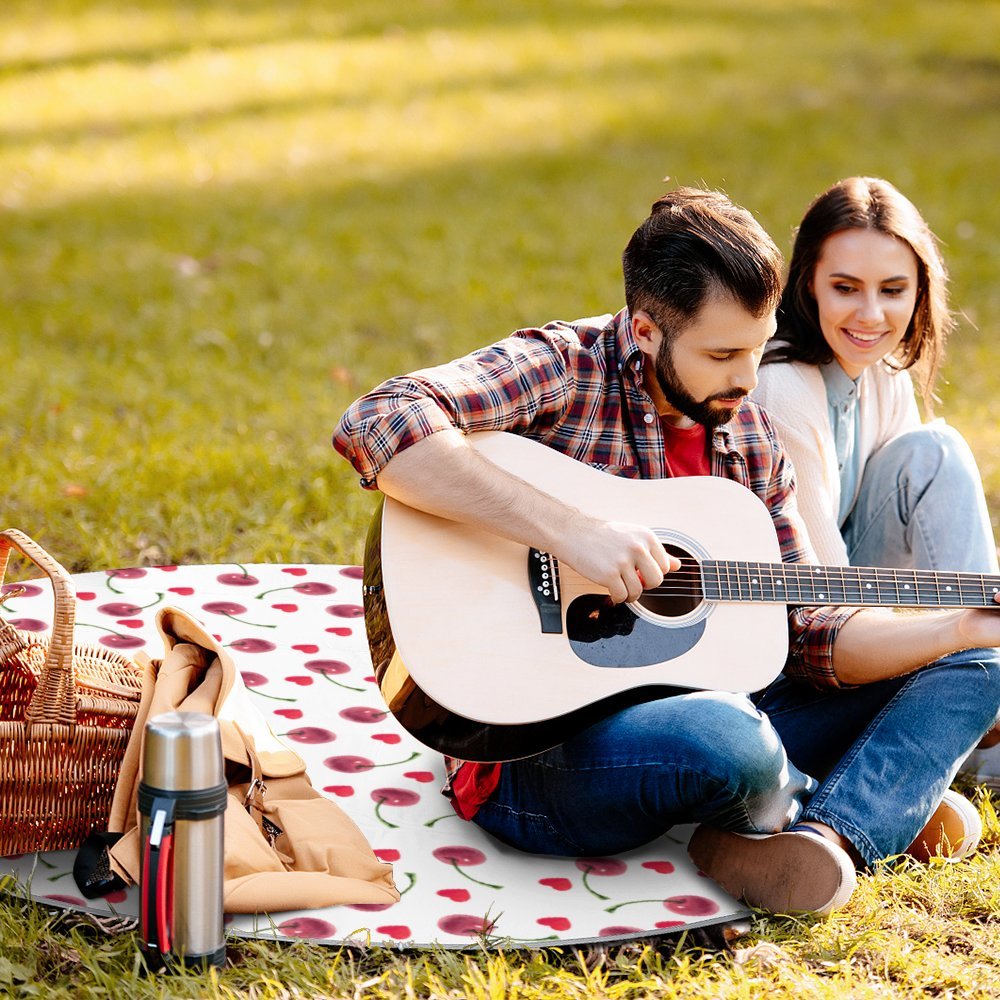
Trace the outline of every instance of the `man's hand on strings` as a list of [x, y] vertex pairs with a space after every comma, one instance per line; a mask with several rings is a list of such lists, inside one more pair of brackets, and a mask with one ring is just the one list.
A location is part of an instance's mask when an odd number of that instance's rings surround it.
[[646, 526], [620, 522], [604, 522], [581, 515], [567, 526], [565, 547], [553, 553], [587, 579], [607, 589], [614, 603], [637, 600], [644, 589], [651, 589], [661, 585], [665, 574], [680, 569], [681, 561], [667, 552], [653, 531]]

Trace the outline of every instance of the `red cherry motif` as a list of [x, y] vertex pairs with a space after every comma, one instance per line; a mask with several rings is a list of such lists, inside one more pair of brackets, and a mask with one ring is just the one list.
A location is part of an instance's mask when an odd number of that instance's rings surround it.
[[361, 773], [370, 770], [376, 766], [373, 761], [365, 757], [349, 755], [329, 757], [323, 762], [326, 767], [339, 773]]
[[287, 613], [294, 613], [298, 611], [297, 605], [284, 603], [280, 604], [275, 604], [271, 605], [272, 609]]
[[[42, 588], [32, 584], [24, 583], [10, 583], [0, 586], [0, 597], [5, 597], [14, 591], [18, 591], [18, 596], [25, 598], [40, 596], [43, 592]], [[81, 596], [78, 593], [77, 597]]]
[[489, 935], [495, 926], [495, 921], [489, 921], [483, 916], [464, 914], [454, 914], [441, 918], [437, 923], [438, 928], [448, 934], [467, 937], [477, 937]]
[[124, 593], [113, 585], [112, 580], [117, 579], [121, 579], [126, 580], [143, 578], [146, 574], [146, 570], [139, 568], [125, 568], [114, 570], [106, 570], [105, 573], [108, 579], [106, 581], [108, 589], [115, 593], [119, 594]]
[[565, 917], [554, 916], [539, 918], [535, 921], [540, 925], [545, 926], [557, 931], [567, 931], [571, 926], [571, 921]]
[[410, 928], [404, 925], [384, 925], [376, 928], [377, 932], [386, 936], [399, 940], [404, 940], [413, 937]]
[[191, 596], [195, 592], [193, 587], [180, 586], [168, 588], [169, 592], [182, 596]]
[[606, 900], [610, 897], [596, 891], [589, 883], [589, 876], [594, 875], [605, 877], [622, 875], [627, 869], [627, 865], [618, 859], [610, 858], [586, 858], [575, 861], [576, 867], [584, 873], [582, 881], [585, 888], [598, 899]]
[[240, 638], [228, 644], [229, 647], [240, 652], [253, 654], [270, 652], [276, 649], [275, 644], [266, 640], [255, 638]]
[[23, 631], [38, 632], [42, 632], [48, 630], [48, 624], [40, 619], [26, 618], [21, 618], [11, 619], [10, 624]]
[[654, 926], [659, 929], [664, 929], [678, 927], [686, 925], [684, 921], [671, 920], [669, 921], [662, 921], [656, 922]]
[[370, 706], [354, 706], [342, 710], [337, 714], [342, 718], [349, 721], [365, 724], [374, 724], [382, 721], [389, 713], [385, 710]]
[[330, 627], [324, 629], [325, 632], [342, 637], [353, 635], [353, 630], [346, 627]]
[[630, 926], [611, 926], [600, 929], [599, 934], [600, 937], [612, 937], [631, 936], [642, 933], [644, 929], [642, 928]]
[[292, 589], [299, 593], [309, 596], [327, 596], [336, 592], [337, 588], [329, 584], [317, 581], [310, 581], [293, 585]]
[[364, 613], [363, 607], [353, 604], [339, 604], [329, 606], [325, 609], [330, 615], [341, 618], [355, 618], [362, 617]]
[[[331, 683], [343, 689], [356, 692], [365, 690], [362, 688], [342, 683], [333, 679], [334, 675], [339, 675], [350, 672], [351, 666], [343, 661], [323, 659], [312, 659], [303, 664], [304, 668], [323, 677]], [[312, 651], [316, 651], [316, 647], [312, 647]]]
[[402, 738], [399, 734], [391, 733], [380, 733], [378, 734], [372, 734], [372, 739], [390, 745], [394, 745], [400, 743]]
[[662, 874], [669, 874], [675, 872], [675, 866], [669, 861], [661, 860], [663, 861], [648, 861], [642, 863], [642, 867]]
[[153, 567], [163, 572], [173, 572], [177, 571], [178, 567], [177, 565], [162, 565], [162, 566]]
[[502, 886], [489, 883], [476, 879], [463, 870], [463, 866], [472, 866], [481, 864], [486, 861], [486, 854], [473, 847], [455, 845], [437, 848], [432, 851], [433, 858], [450, 865], [460, 874], [471, 881], [488, 888], [500, 890]]
[[295, 576], [303, 576], [307, 574], [307, 569], [300, 567], [283, 567], [281, 572]]
[[321, 659], [308, 660], [303, 664], [304, 668], [312, 672], [325, 676], [338, 675], [350, 672], [351, 666], [344, 661]]
[[323, 786], [323, 791], [334, 795], [338, 797], [352, 797], [355, 793], [354, 788], [350, 786], [340, 785]]
[[353, 904], [345, 904], [351, 909], [364, 912], [379, 912], [387, 910], [394, 904], [378, 903], [357, 903]]
[[435, 776], [432, 772], [424, 771], [409, 771], [404, 773], [404, 777], [423, 783], [428, 783], [434, 781]]
[[299, 644], [291, 646], [291, 648], [297, 651], [307, 654], [313, 654], [319, 651], [319, 646], [312, 644]]
[[313, 684], [313, 678], [302, 675], [292, 675], [285, 678], [286, 681], [300, 686], [309, 686]]
[[87, 602], [95, 600], [97, 595], [94, 592], [85, 591], [81, 592], [77, 592], [76, 595], [77, 600]]
[[254, 586], [259, 584], [259, 579], [248, 573], [242, 566], [238, 566], [240, 573], [227, 573], [219, 574], [216, 578], [218, 582], [226, 585], [239, 587]]
[[437, 895], [447, 898], [455, 902], [466, 902], [471, 898], [471, 894], [467, 889], [458, 888], [456, 889], [443, 889], [437, 891]]
[[302, 718], [303, 714], [302, 710], [296, 709], [274, 709], [274, 714], [290, 720], [297, 720]]
[[392, 788], [379, 788], [371, 791], [371, 799], [376, 802], [375, 815], [378, 820], [386, 826], [398, 830], [398, 824], [392, 823], [385, 819], [381, 812], [382, 808], [387, 805], [399, 807], [409, 807], [420, 801], [420, 796], [412, 790]]
[[97, 610], [102, 613], [117, 618], [130, 618], [138, 615], [141, 611], [153, 606], [158, 603], [163, 599], [163, 593], [157, 593], [156, 598], [148, 604], [142, 606], [127, 602], [116, 602], [108, 603], [97, 606]]
[[340, 575], [352, 579], [363, 579], [363, 568], [359, 566], [346, 566], [339, 570]]
[[694, 895], [681, 895], [668, 898], [662, 902], [664, 907], [674, 913], [686, 916], [707, 916], [718, 912], [719, 906], [713, 901], [705, 897]]
[[135, 629], [143, 628], [144, 624], [143, 620], [139, 619], [121, 619], [116, 622], [119, 626]]
[[285, 734], [288, 738], [295, 742], [307, 745], [313, 745], [332, 742], [336, 739], [336, 735], [329, 730], [317, 727], [300, 727], [290, 731]]
[[388, 848], [377, 848], [372, 851], [380, 861], [391, 863], [399, 860], [401, 856], [399, 850]]
[[322, 919], [307, 917], [297, 917], [283, 922], [277, 925], [278, 931], [286, 936], [297, 938], [319, 939], [332, 937], [336, 932], [336, 928], [328, 922]]
[[551, 888], [557, 891], [569, 891], [572, 887], [572, 881], [563, 877], [547, 877], [538, 880], [540, 884]]
[[247, 608], [235, 602], [221, 601], [211, 601], [202, 605], [202, 609], [210, 613], [217, 614], [245, 624], [266, 628], [277, 628], [275, 624], [270, 624], [246, 621], [239, 617], [247, 612]]

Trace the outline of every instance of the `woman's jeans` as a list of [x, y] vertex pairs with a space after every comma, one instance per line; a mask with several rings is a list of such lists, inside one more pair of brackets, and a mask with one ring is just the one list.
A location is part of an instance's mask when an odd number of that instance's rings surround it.
[[[701, 822], [743, 833], [775, 832], [800, 818], [823, 822], [847, 837], [867, 864], [904, 852], [925, 824], [964, 759], [994, 722], [1000, 702], [1000, 658], [996, 649], [961, 651], [907, 676], [847, 689], [820, 689], [782, 677], [753, 698], [725, 693], [684, 693], [633, 707], [597, 724], [559, 748], [504, 766], [499, 787], [475, 818], [478, 824], [501, 839], [530, 852], [573, 856], [618, 853], [654, 839], [675, 824]], [[947, 425], [936, 423], [897, 437], [868, 461], [858, 500], [843, 530], [853, 564], [997, 573], [996, 553], [978, 472], [965, 441]]]
[[998, 573], [997, 553], [978, 469], [969, 447], [958, 432], [939, 420], [891, 440], [868, 459], [855, 504], [841, 529], [852, 565], [970, 572], [992, 574]]

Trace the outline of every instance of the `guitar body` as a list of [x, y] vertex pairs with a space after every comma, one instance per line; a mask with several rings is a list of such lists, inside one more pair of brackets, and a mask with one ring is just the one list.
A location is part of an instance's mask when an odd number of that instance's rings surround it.
[[[564, 565], [554, 568], [545, 563], [546, 556], [492, 534], [432, 516], [387, 498], [372, 524], [365, 559], [365, 619], [376, 675], [390, 710], [415, 737], [437, 751], [471, 760], [503, 760], [532, 755], [563, 741], [587, 725], [623, 707], [686, 689], [750, 691], [762, 688], [780, 672], [787, 654], [787, 606], [712, 602], [697, 597], [642, 599], [635, 605], [612, 606], [605, 592]], [[596, 518], [647, 524], [689, 566], [708, 558], [780, 563], [780, 551], [769, 512], [753, 493], [730, 481], [711, 476], [661, 480], [626, 480], [594, 469], [524, 437], [492, 432], [472, 435], [469, 442], [493, 462]], [[551, 585], [552, 595], [540, 609], [538, 593]]]

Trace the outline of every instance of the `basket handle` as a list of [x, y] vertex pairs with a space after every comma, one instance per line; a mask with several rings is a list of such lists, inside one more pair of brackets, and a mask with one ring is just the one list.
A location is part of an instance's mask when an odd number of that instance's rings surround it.
[[71, 578], [65, 569], [36, 542], [15, 527], [0, 532], [0, 583], [4, 580], [11, 548], [15, 549], [47, 574], [52, 584], [54, 593], [54, 618], [45, 659], [37, 686], [25, 714], [25, 722], [30, 725], [51, 723], [76, 726], [76, 702], [73, 666], [73, 640], [75, 616], [75, 590]]

